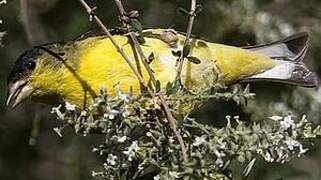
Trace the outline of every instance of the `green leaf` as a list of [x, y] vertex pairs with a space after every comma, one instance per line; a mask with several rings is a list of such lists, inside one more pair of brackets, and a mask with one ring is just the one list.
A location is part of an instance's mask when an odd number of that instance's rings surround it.
[[146, 42], [143, 36], [137, 36], [137, 41], [138, 39], [139, 44], [141, 44], [141, 45], [146, 43]]
[[148, 64], [150, 64], [155, 58], [155, 56], [153, 52], [149, 55], [148, 60]]
[[172, 51], [173, 56], [178, 57], [180, 57], [182, 53], [182, 51]]
[[174, 83], [174, 84], [169, 82], [168, 84], [167, 82], [166, 89], [166, 95], [171, 95], [177, 93], [180, 88], [180, 84], [178, 83]]
[[193, 56], [188, 56], [187, 59], [191, 62], [195, 64], [200, 64], [201, 62], [202, 61], [198, 58]]
[[188, 15], [189, 13], [189, 11], [181, 7], [179, 9], [178, 7], [178, 12], [184, 15]]
[[195, 13], [196, 14], [200, 13], [203, 9], [202, 5], [199, 4], [196, 6]]
[[186, 57], [190, 54], [191, 46], [192, 45], [188, 44], [184, 46], [183, 51], [183, 57]]
[[172, 83], [170, 82], [167, 83], [165, 88], [166, 92], [169, 92], [172, 87]]
[[131, 19], [131, 23], [130, 23], [133, 28], [139, 33], [142, 33], [143, 27], [139, 20], [137, 19]]

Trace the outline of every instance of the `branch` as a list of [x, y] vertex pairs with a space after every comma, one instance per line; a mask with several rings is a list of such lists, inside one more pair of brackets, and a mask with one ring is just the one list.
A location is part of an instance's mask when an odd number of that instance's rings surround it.
[[[177, 121], [172, 114], [170, 109], [166, 101], [163, 93], [161, 89], [158, 93], [158, 96], [163, 107], [167, 118], [170, 124], [181, 147], [184, 161], [188, 160], [187, 159], [187, 153], [186, 155], [187, 150], [186, 148], [182, 137], [177, 129]], [[134, 33], [130, 33], [130, 36], [134, 44], [135, 48], [140, 56], [142, 62], [149, 75], [154, 87], [157, 88], [157, 81], [154, 75], [152, 70], [147, 62], [147, 58], [146, 58], [140, 45], [135, 34]]]
[[[181, 147], [184, 161], [188, 159], [186, 153], [187, 151], [182, 137], [177, 129], [177, 121], [172, 114], [170, 109], [166, 101], [163, 93], [161, 89], [158, 93], [158, 96], [162, 105], [164, 109], [164, 111], [172, 129], [173, 129], [174, 133], [178, 140]], [[129, 35], [134, 45], [135, 49], [138, 53], [140, 57], [140, 59], [149, 75], [150, 78], [153, 85], [156, 90], [158, 85], [157, 81], [158, 81], [155, 77], [152, 70], [147, 62], [147, 58], [146, 58], [142, 49], [139, 43], [136, 34], [130, 31]], [[124, 27], [129, 27], [128, 22], [130, 21], [125, 21], [127, 17], [126, 16], [127, 14], [122, 4], [121, 0], [114, 0], [117, 6], [122, 17], [121, 22]], [[123, 25], [126, 24], [128, 25]]]
[[127, 19], [126, 15], [126, 11], [125, 11], [121, 1], [119, 0], [115, 0], [115, 2], [117, 6], [120, 13], [120, 15], [119, 19], [122, 24], [122, 29], [124, 29], [128, 30], [128, 23], [126, 23], [126, 19]]
[[139, 15], [138, 11], [133, 10], [128, 13], [126, 12], [124, 8], [121, 0], [114, 0], [116, 5], [117, 5], [120, 15], [119, 18], [120, 23], [121, 21], [122, 30], [126, 33], [128, 33], [130, 29], [131, 26], [130, 25], [131, 18], [137, 18]]
[[[140, 82], [148, 91], [153, 97], [155, 95], [154, 94], [148, 87], [145, 82], [143, 78], [139, 73], [138, 71], [130, 61], [128, 57], [125, 53], [113, 38], [112, 36], [106, 27], [103, 23], [94, 13], [92, 8], [83, 0], [79, 0], [82, 5], [83, 5], [87, 12], [90, 16], [105, 33], [117, 50], [122, 56], [128, 64], [133, 71]], [[159, 92], [158, 95], [165, 112], [167, 118], [179, 142], [182, 149], [182, 154], [185, 161], [187, 159], [186, 150], [182, 137], [177, 129], [176, 120], [173, 116], [167, 104], [163, 94], [162, 92]], [[135, 48], [138, 52], [144, 65], [152, 80], [154, 87], [156, 87], [157, 81], [152, 72], [152, 71], [146, 61], [146, 59], [141, 48], [139, 44], [136, 36], [134, 33], [130, 33], [130, 36], [134, 43], [139, 45], [135, 45], [136, 48]], [[127, 17], [127, 13], [125, 12], [121, 2], [120, 0], [114, 0], [117, 5], [121, 14], [121, 17]], [[128, 27], [128, 23], [127, 22], [126, 28]], [[126, 23], [124, 20], [122, 23]]]
[[[160, 102], [164, 109], [164, 111], [172, 129], [181, 147], [184, 161], [188, 160], [187, 159], [187, 150], [186, 148], [182, 137], [177, 129], [177, 121], [172, 114], [170, 109], [166, 101], [163, 93], [161, 89], [160, 90], [157, 94], [160, 100]], [[137, 51], [140, 57], [140, 59], [149, 75], [150, 78], [153, 85], [156, 90], [158, 85], [157, 81], [158, 81], [155, 77], [152, 70], [147, 62], [147, 59], [139, 43], [136, 34], [130, 31], [129, 35], [132, 41], [135, 48], [135, 51]], [[121, 19], [122, 26], [127, 28], [131, 26], [127, 23], [131, 21], [126, 22], [126, 18], [131, 18], [126, 16], [128, 14], [125, 10], [122, 4], [121, 0], [114, 0], [117, 6], [121, 16], [120, 21]]]
[[110, 40], [114, 46], [124, 59], [130, 67], [141, 84], [148, 90], [149, 94], [153, 96], [153, 92], [148, 89], [147, 87], [148, 87], [145, 81], [133, 64], [130, 61], [127, 55], [117, 43], [110, 33], [107, 28], [100, 19], [94, 13], [94, 9], [93, 9], [83, 0], [79, 0], [80, 2], [86, 10], [89, 15], [90, 15], [90, 19], [93, 19], [97, 24], [100, 27]]
[[[196, 1], [198, 0], [191, 0], [191, 5], [189, 15], [189, 20], [187, 28], [186, 35], [183, 48], [189, 44], [189, 40], [192, 32], [194, 21], [196, 14], [195, 15], [196, 5]], [[185, 57], [183, 57], [184, 53], [185, 52], [183, 52], [179, 59], [179, 63], [176, 76], [175, 79], [175, 83], [181, 83], [181, 74], [183, 66], [184, 60]], [[184, 50], [185, 49], [181, 50], [184, 51]]]

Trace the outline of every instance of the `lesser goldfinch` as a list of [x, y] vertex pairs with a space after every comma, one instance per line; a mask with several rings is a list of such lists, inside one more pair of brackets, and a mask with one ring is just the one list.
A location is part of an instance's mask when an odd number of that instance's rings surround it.
[[[22, 54], [17, 60], [8, 78], [9, 91], [6, 105], [14, 107], [26, 99], [49, 104], [54, 104], [62, 102], [68, 102], [81, 107], [97, 95], [101, 89], [105, 87], [110, 95], [115, 95], [114, 85], [118, 83], [121, 89], [126, 90], [132, 89], [133, 94], [139, 94], [141, 88], [138, 80], [129, 67], [115, 48], [108, 37], [100, 35], [79, 38], [73, 41], [54, 43], [33, 47]], [[221, 73], [226, 85], [242, 81], [256, 81], [260, 80], [273, 81], [307, 87], [315, 87], [317, 83], [315, 74], [309, 71], [302, 61], [307, 50], [308, 33], [300, 33], [276, 42], [262, 45], [239, 48], [221, 44], [217, 44], [194, 38], [191, 41], [190, 57], [195, 57], [200, 60], [199, 64], [185, 60], [181, 77], [183, 86], [190, 90], [196, 91], [209, 86], [214, 83], [217, 73]], [[156, 78], [164, 85], [174, 80], [176, 74], [177, 54], [182, 48], [186, 36], [170, 29], [148, 29], [143, 31], [143, 41], [141, 46], [146, 56], [153, 55], [150, 64]], [[134, 64], [136, 64], [135, 55], [128, 36], [124, 35], [113, 35], [113, 37]], [[140, 70], [148, 83], [148, 75], [142, 65]]]

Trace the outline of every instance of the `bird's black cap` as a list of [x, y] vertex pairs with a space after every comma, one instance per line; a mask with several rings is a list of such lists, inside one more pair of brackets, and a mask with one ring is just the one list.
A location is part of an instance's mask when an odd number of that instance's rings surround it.
[[32, 71], [35, 66], [35, 62], [36, 62], [38, 56], [42, 54], [41, 49], [35, 47], [26, 51], [22, 54], [19, 56], [14, 65], [12, 70], [7, 79], [7, 83], [14, 82], [28, 75]]

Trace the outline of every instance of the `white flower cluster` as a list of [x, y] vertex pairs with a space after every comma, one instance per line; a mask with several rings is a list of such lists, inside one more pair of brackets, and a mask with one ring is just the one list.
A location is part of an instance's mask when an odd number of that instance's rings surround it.
[[106, 160], [108, 165], [109, 164], [113, 166], [116, 165], [117, 156], [116, 156], [112, 154], [108, 154], [108, 158]]
[[131, 145], [130, 144], [130, 148], [129, 146], [126, 151], [123, 151], [124, 154], [128, 156], [128, 161], [132, 161], [136, 154], [140, 149], [139, 145], [138, 147], [138, 143], [137, 141], [133, 141]]
[[223, 158], [227, 156], [225, 152], [226, 148], [227, 148], [226, 146], [226, 142], [224, 142], [220, 140], [218, 140], [216, 144], [216, 147], [215, 145], [213, 149], [215, 156], [216, 154], [217, 160], [216, 158], [215, 164], [219, 166], [220, 168], [224, 166], [225, 164], [223, 163], [225, 163], [223, 159]]
[[207, 141], [206, 140], [207, 136], [205, 135], [201, 135], [203, 136], [195, 136], [195, 140], [192, 145], [197, 147], [198, 146], [199, 146], [206, 143]]
[[222, 168], [228, 165], [230, 157], [234, 155], [239, 162], [243, 163], [251, 161], [255, 155], [260, 155], [268, 162], [278, 162], [283, 163], [288, 161], [295, 157], [300, 157], [309, 150], [300, 142], [307, 138], [315, 137], [321, 134], [320, 126], [315, 127], [315, 126], [308, 122], [305, 115], [299, 121], [293, 116], [287, 115], [289, 116], [273, 116], [269, 118], [274, 121], [265, 121], [264, 125], [254, 122], [250, 126], [241, 120], [239, 116], [226, 116], [227, 124], [226, 126], [220, 129], [213, 128], [199, 124], [192, 119], [190, 119], [193, 125], [192, 127], [200, 126], [204, 133], [193, 136], [192, 150], [191, 155], [192, 158], [201, 156], [199, 154], [206, 154], [209, 158], [202, 159], [200, 162], [206, 164], [205, 162], [210, 162], [218, 168]]
[[171, 180], [179, 179], [180, 177], [179, 178], [179, 173], [175, 171], [169, 171], [169, 176]]
[[119, 84], [118, 83], [115, 87], [116, 93], [116, 97], [121, 100], [126, 101], [124, 102], [128, 103], [130, 99], [128, 95], [128, 94], [123, 93], [121, 89], [120, 88]]
[[127, 140], [127, 136], [114, 136], [110, 139], [115, 140], [119, 143], [123, 143]]
[[271, 116], [270, 119], [275, 121], [279, 121], [280, 125], [283, 130], [291, 129], [295, 129], [296, 127], [296, 125], [293, 119], [292, 119], [293, 117], [289, 115], [284, 117], [278, 116]]
[[64, 115], [61, 111], [62, 105], [57, 106], [59, 107], [54, 107], [52, 108], [50, 113], [58, 115], [57, 116], [57, 118], [62, 119], [64, 119]]
[[155, 176], [154, 175], [153, 180], [160, 180], [160, 175], [159, 174]]
[[[102, 104], [105, 104], [106, 106], [104, 115], [104, 119], [107, 120], [113, 120], [118, 116], [124, 117], [128, 117], [131, 114], [129, 110], [129, 106], [127, 105], [125, 105], [119, 109], [119, 108], [112, 106], [108, 103], [107, 94], [106, 88], [101, 90], [102, 96], [96, 97], [92, 105], [90, 105], [88, 109], [91, 111], [92, 110], [98, 107]], [[128, 94], [123, 93], [120, 89], [118, 85], [116, 87], [115, 85], [116, 92], [116, 96], [114, 100], [123, 101], [124, 103], [128, 103], [130, 100], [130, 98]]]
[[76, 109], [76, 105], [72, 104], [68, 102], [65, 102], [65, 106], [68, 112], [69, 111], [75, 111]]
[[302, 131], [300, 126], [307, 121], [305, 114], [299, 123], [294, 123], [293, 116], [289, 115], [284, 117], [278, 116], [274, 116], [270, 117], [270, 119], [279, 123], [280, 129], [278, 132], [269, 133], [267, 136], [272, 140], [270, 147], [267, 147], [267, 150], [264, 151], [259, 148], [258, 153], [262, 155], [264, 159], [268, 162], [277, 162], [284, 163], [290, 160], [294, 156], [300, 157], [308, 151], [308, 149], [303, 147], [303, 145], [297, 140], [299, 137], [299, 131]]
[[94, 177], [98, 177], [103, 175], [105, 173], [101, 172], [92, 171], [91, 176]]
[[[204, 124], [192, 118], [186, 117], [183, 124], [182, 131], [184, 142], [188, 143], [189, 158], [187, 163], [181, 163], [180, 152], [175, 135], [165, 127], [168, 124], [155, 106], [154, 102], [148, 98], [142, 97], [134, 97], [129, 94], [125, 94], [120, 91], [119, 86], [116, 86], [116, 97], [108, 97], [105, 89], [101, 93], [87, 109], [81, 111], [74, 105], [69, 102], [65, 102], [65, 107], [59, 106], [52, 109], [52, 112], [57, 115], [58, 119], [74, 127], [76, 132], [87, 134], [98, 132], [104, 134], [106, 138], [103, 144], [93, 148], [92, 151], [105, 158], [103, 175], [101, 172], [93, 172], [93, 176], [107, 177], [105, 179], [113, 179], [119, 175], [118, 169], [129, 169], [133, 167], [140, 173], [150, 169], [150, 164], [157, 165], [162, 171], [154, 176], [153, 180], [166, 179], [177, 179], [189, 176], [203, 177], [211, 174], [216, 176], [218, 170], [223, 170], [230, 165], [230, 161], [234, 159], [242, 163], [256, 162], [252, 160], [258, 155], [262, 156], [267, 162], [286, 162], [295, 157], [299, 157], [307, 151], [308, 149], [303, 146], [300, 141], [310, 137], [321, 136], [321, 127], [316, 127], [307, 121], [305, 116], [298, 122], [294, 116], [272, 116], [269, 121], [262, 123], [241, 120], [240, 116], [226, 116], [227, 123], [226, 126], [219, 128]], [[61, 135], [61, 128], [56, 128], [57, 133]], [[193, 128], [193, 132], [188, 130]]]
[[[92, 104], [88, 108], [83, 110], [79, 112], [80, 108], [73, 104], [69, 102], [65, 102], [65, 104], [57, 107], [52, 107], [51, 113], [57, 115], [57, 119], [66, 122], [71, 125], [75, 125], [76, 133], [80, 130], [83, 131], [84, 135], [88, 134], [92, 127], [97, 126], [97, 122], [107, 122], [115, 120], [117, 118], [125, 118], [130, 117], [131, 113], [129, 105], [130, 97], [129, 95], [121, 92], [119, 88], [116, 88], [116, 92], [117, 92], [115, 97], [108, 97], [106, 89], [101, 89], [101, 95], [95, 98]], [[95, 122], [95, 120], [92, 114], [98, 111], [103, 112], [102, 116], [99, 120]], [[57, 132], [59, 136], [61, 136], [60, 129], [56, 128], [54, 132]], [[124, 137], [118, 140], [120, 141], [125, 141], [127, 137]]]
[[207, 146], [210, 144], [211, 144], [211, 148], [210, 148], [212, 153], [215, 154], [216, 158], [215, 164], [219, 166], [219, 167], [223, 167], [224, 166], [224, 162], [223, 158], [226, 157], [226, 153], [224, 152], [226, 149], [226, 143], [222, 140], [218, 140], [218, 141], [214, 143], [210, 143], [207, 139], [208, 139], [207, 135], [204, 135], [200, 136], [195, 136], [195, 139], [192, 145], [195, 147], [203, 146], [201, 145]]

